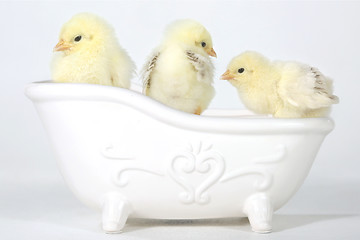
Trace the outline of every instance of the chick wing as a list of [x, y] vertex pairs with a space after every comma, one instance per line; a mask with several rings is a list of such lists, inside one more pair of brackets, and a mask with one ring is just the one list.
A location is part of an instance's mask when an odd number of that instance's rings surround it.
[[151, 76], [154, 69], [156, 65], [156, 63], [160, 54], [160, 52], [156, 50], [150, 55], [148, 62], [147, 60], [147, 62], [144, 66], [142, 70], [142, 77], [141, 77], [143, 80], [143, 94], [147, 95], [147, 92], [150, 87], [151, 83]]
[[316, 68], [303, 64], [293, 62], [283, 63], [281, 74], [281, 78], [278, 83], [278, 94], [283, 101], [291, 105], [304, 109], [317, 109], [331, 106], [331, 104], [338, 103], [338, 97], [332, 94], [332, 80], [326, 77]]
[[187, 52], [186, 50], [186, 55], [190, 62], [193, 66], [197, 72], [197, 80], [200, 82], [212, 83], [210, 81], [213, 77], [213, 65], [210, 59], [203, 56], [194, 52], [188, 50]]

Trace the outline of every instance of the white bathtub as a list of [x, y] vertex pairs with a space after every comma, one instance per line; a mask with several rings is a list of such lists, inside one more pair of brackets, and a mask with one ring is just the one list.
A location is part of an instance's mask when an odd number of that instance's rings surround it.
[[297, 119], [275, 119], [263, 116], [244, 115], [244, 111], [213, 110], [199, 116], [174, 110], [134, 91], [114, 87], [85, 84], [66, 84], [46, 82], [30, 84], [26, 89], [26, 95], [32, 100], [47, 131], [57, 157], [62, 176], [75, 195], [85, 204], [91, 207], [102, 210], [102, 219], [103, 229], [107, 232], [119, 232], [123, 227], [128, 217], [164, 219], [199, 219], [203, 218], [248, 217], [253, 230], [257, 232], [271, 232], [272, 213], [284, 205], [303, 183], [324, 138], [335, 126], [329, 118]]

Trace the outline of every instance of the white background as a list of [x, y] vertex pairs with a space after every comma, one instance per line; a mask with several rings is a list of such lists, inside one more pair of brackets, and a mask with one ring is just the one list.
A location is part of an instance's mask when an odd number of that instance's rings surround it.
[[[359, 115], [360, 93], [359, 75], [360, 63], [360, 2], [296, 1], [122, 1], [118, 2], [0, 2], [0, 149], [0, 239], [198, 239], [306, 239], [360, 239], [360, 174]], [[295, 60], [316, 66], [325, 74], [334, 79], [335, 94], [340, 97], [340, 104], [333, 107], [332, 117], [336, 124], [335, 130], [328, 135], [303, 186], [290, 202], [274, 215], [274, 233], [267, 235], [252, 234], [247, 219], [234, 219], [199, 221], [130, 221], [122, 235], [107, 235], [101, 232], [99, 215], [81, 204], [66, 187], [56, 167], [56, 163], [40, 121], [30, 101], [23, 94], [24, 87], [30, 82], [50, 79], [49, 64], [61, 25], [73, 15], [85, 11], [92, 12], [104, 17], [115, 28], [121, 45], [127, 50], [139, 69], [152, 48], [156, 46], [161, 38], [164, 27], [171, 21], [181, 18], [193, 18], [204, 24], [212, 35], [215, 49], [218, 55], [214, 62], [216, 69], [214, 82], [217, 94], [210, 106], [217, 108], [244, 108], [237, 97], [235, 89], [227, 82], [218, 80], [231, 58], [245, 50], [257, 50], [272, 59]]]

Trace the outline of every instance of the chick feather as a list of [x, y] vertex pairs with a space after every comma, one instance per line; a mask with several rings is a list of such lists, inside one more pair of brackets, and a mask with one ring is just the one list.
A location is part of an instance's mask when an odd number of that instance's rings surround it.
[[119, 44], [116, 38], [113, 28], [103, 19], [93, 14], [87, 13], [81, 13], [74, 16], [66, 23], [62, 27], [59, 37], [59, 43], [55, 46], [51, 69], [52, 71], [52, 79], [56, 82], [79, 83], [86, 83], [117, 86], [115, 87], [130, 88], [130, 80], [133, 75], [135, 69], [135, 65], [126, 52]]
[[333, 95], [332, 80], [325, 76], [317, 69], [308, 65], [291, 61], [274, 61], [272, 62], [260, 54], [252, 51], [247, 51], [233, 58], [229, 64], [226, 72], [222, 75], [222, 79], [227, 80], [237, 89], [240, 98], [249, 109], [257, 113], [264, 114], [271, 114], [275, 117], [282, 118], [324, 117], [328, 115], [330, 110], [331, 105], [339, 102], [338, 96]]
[[199, 23], [193, 20], [180, 20], [169, 25], [165, 32], [165, 36], [160, 46], [155, 49], [145, 64], [142, 71], [143, 89], [143, 93], [167, 105], [176, 109], [191, 113], [199, 114], [207, 108], [214, 95], [213, 80], [213, 74], [214, 68], [209, 56], [217, 56], [212, 46], [212, 40], [210, 35], [206, 29]]

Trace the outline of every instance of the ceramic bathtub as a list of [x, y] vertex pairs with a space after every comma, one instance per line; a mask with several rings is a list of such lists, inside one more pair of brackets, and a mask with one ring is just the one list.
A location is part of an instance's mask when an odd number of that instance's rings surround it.
[[124, 226], [127, 218], [175, 219], [191, 219], [241, 217], [248, 217], [253, 231], [263, 233], [272, 231], [272, 214], [289, 200], [303, 182], [309, 171], [324, 138], [334, 127], [332, 120], [325, 118], [299, 119], [276, 119], [265, 116], [250, 115], [243, 111], [211, 110], [201, 116], [181, 112], [167, 107], [135, 91], [113, 87], [87, 84], [66, 84], [46, 82], [30, 84], [26, 89], [26, 94], [33, 102], [48, 134], [57, 158], [61, 173], [70, 189], [84, 204], [102, 211], [102, 226], [105, 232], [119, 232]]

